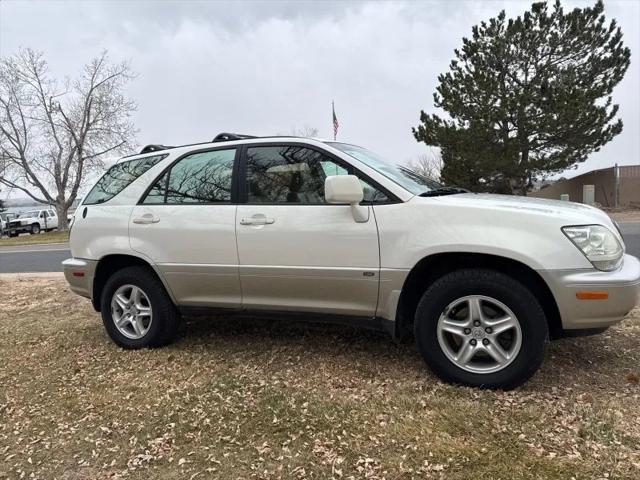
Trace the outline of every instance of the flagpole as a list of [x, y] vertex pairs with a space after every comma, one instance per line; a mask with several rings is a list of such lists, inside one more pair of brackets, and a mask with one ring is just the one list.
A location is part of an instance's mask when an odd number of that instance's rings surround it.
[[334, 137], [334, 141], [336, 141], [336, 137], [335, 120], [334, 121], [335, 115], [335, 109], [334, 102], [332, 99], [332, 126], [334, 134], [333, 137]]

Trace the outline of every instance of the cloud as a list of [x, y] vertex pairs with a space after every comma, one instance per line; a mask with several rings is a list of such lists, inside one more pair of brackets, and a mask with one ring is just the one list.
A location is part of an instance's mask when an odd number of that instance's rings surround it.
[[[129, 59], [138, 76], [127, 91], [140, 105], [135, 120], [140, 129], [139, 142], [174, 144], [211, 140], [221, 130], [266, 135], [305, 125], [317, 127], [323, 137], [331, 137], [331, 100], [335, 101], [340, 124], [339, 139], [361, 144], [385, 155], [407, 160], [426, 150], [412, 138], [411, 127], [417, 125], [420, 109], [433, 111], [432, 97], [439, 73], [446, 71], [453, 53], [472, 26], [506, 8], [508, 15], [517, 15], [527, 8], [529, 3], [502, 1], [476, 2], [186, 2], [0, 2], [0, 55], [10, 55], [21, 44], [45, 51], [55, 74], [74, 76], [88, 59], [106, 47], [114, 60]], [[580, 171], [621, 163], [640, 163], [640, 69], [635, 57], [640, 50], [640, 3], [607, 2], [607, 15], [618, 19], [633, 54], [632, 65], [624, 81], [615, 92], [614, 100], [620, 104], [626, 131], [581, 166]]]

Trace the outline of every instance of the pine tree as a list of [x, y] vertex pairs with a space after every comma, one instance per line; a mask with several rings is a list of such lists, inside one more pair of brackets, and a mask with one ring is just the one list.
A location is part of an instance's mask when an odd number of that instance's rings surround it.
[[586, 160], [589, 154], [598, 150], [622, 131], [622, 120], [616, 118], [619, 106], [612, 103], [611, 93], [623, 77], [630, 63], [630, 50], [623, 44], [621, 31], [614, 19], [607, 24], [602, 1], [598, 0], [593, 7], [565, 12], [558, 0], [551, 8], [544, 2], [533, 4], [530, 10], [514, 19], [507, 19], [503, 10], [498, 16], [472, 28], [472, 38], [463, 38], [462, 49], [456, 49], [448, 72], [438, 77], [439, 83], [434, 98], [435, 106], [444, 110], [449, 118], [421, 112], [421, 124], [412, 130], [417, 141], [441, 148], [443, 160], [442, 178], [445, 183], [458, 185], [475, 190], [525, 194], [536, 177], [562, 171]]

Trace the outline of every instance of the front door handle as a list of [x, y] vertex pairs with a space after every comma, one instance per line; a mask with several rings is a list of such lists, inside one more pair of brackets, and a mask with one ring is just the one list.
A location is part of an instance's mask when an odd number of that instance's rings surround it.
[[151, 214], [145, 214], [140, 217], [136, 218], [133, 219], [133, 223], [138, 224], [154, 224], [159, 222], [160, 220], [161, 219]]
[[269, 225], [275, 223], [275, 219], [269, 218], [262, 214], [257, 214], [250, 217], [244, 217], [240, 219], [240, 225]]

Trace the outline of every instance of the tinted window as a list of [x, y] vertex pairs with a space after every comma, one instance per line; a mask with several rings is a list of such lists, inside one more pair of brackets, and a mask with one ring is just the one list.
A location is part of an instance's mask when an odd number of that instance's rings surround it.
[[235, 149], [227, 149], [196, 153], [183, 158], [177, 163], [154, 184], [142, 203], [151, 204], [163, 203], [178, 204], [200, 204], [226, 202], [231, 200], [232, 173], [235, 156]]
[[86, 197], [83, 203], [83, 205], [104, 203], [114, 197], [122, 191], [136, 179], [168, 155], [164, 154], [119, 163], [111, 167], [92, 189]]
[[[389, 200], [386, 194], [379, 190], [360, 178], [360, 182], [363, 189], [363, 201], [367, 203], [385, 203]], [[321, 162], [325, 175], [327, 176], [348, 175], [349, 173], [346, 169], [339, 165], [330, 161], [323, 161]]]
[[399, 162], [385, 159], [374, 153], [357, 146], [336, 142], [327, 142], [327, 143], [367, 165], [406, 189], [414, 194], [418, 195], [425, 192], [442, 187], [443, 186], [434, 180], [424, 177], [414, 172], [405, 165]]
[[148, 193], [142, 203], [149, 204], [161, 204], [165, 202], [166, 189], [166, 185], [168, 177], [168, 170], [159, 178]]
[[[324, 183], [327, 176], [349, 174], [348, 170], [335, 162], [327, 156], [315, 150], [299, 146], [267, 146], [247, 148], [247, 187], [249, 203], [282, 203], [305, 204], [322, 204], [326, 203], [324, 196]], [[365, 201], [386, 201], [387, 197], [383, 193], [361, 180], [365, 193]]]

